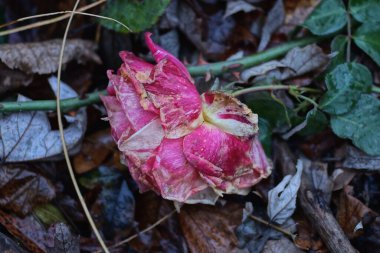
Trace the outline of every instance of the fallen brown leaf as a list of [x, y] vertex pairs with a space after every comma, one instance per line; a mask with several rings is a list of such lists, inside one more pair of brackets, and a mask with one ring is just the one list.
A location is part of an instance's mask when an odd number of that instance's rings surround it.
[[351, 239], [357, 237], [361, 235], [361, 231], [355, 231], [355, 228], [365, 215], [369, 213], [373, 213], [373, 211], [359, 200], [352, 195], [353, 188], [350, 186], [345, 186], [343, 191], [340, 194], [337, 204], [338, 208], [336, 216], [338, 222], [347, 236], [347, 237]]
[[[49, 74], [57, 71], [62, 40], [58, 39], [41, 42], [29, 43], [7, 44], [0, 45], [0, 60], [4, 63], [11, 69], [18, 69], [28, 74], [32, 73], [41, 74]], [[75, 59], [79, 63], [83, 63], [90, 60], [98, 63], [102, 63], [99, 57], [95, 52], [97, 47], [96, 44], [90, 41], [79, 39], [67, 40], [63, 58], [63, 65]]]
[[374, 172], [379, 172], [380, 170], [380, 156], [372, 156], [368, 155], [362, 151], [352, 146], [346, 146], [346, 157], [343, 163], [343, 167], [345, 168], [358, 170], [362, 170]]
[[327, 253], [329, 252], [325, 246], [323, 242], [311, 225], [304, 217], [296, 217], [297, 229], [297, 236], [295, 239], [295, 245], [301, 249], [306, 250], [317, 253]]
[[238, 241], [234, 232], [235, 228], [241, 223], [242, 207], [236, 204], [229, 203], [222, 207], [199, 205], [186, 206], [181, 209], [180, 216], [180, 223], [184, 234], [191, 252], [203, 253], [243, 252], [247, 252], [247, 250], [237, 248]]
[[26, 215], [32, 210], [34, 206], [41, 204], [46, 203], [55, 197], [55, 189], [48, 179], [37, 173], [30, 171], [26, 165], [0, 165], [0, 205], [1, 207], [12, 211], [20, 215]]

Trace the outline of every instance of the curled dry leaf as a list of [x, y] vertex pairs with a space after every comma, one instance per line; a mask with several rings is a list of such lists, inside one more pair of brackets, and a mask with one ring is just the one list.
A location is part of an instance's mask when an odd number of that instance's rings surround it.
[[[13, 113], [9, 115], [1, 114], [0, 117], [0, 160], [4, 162], [16, 162], [37, 160], [46, 159], [55, 159], [62, 154], [62, 146], [58, 130], [51, 130], [51, 126], [48, 118], [45, 112], [37, 111], [25, 112]], [[81, 108], [74, 117], [70, 116], [66, 116], [66, 120], [70, 123], [64, 131], [67, 146], [70, 151], [74, 151], [81, 143], [82, 138], [86, 130], [87, 120], [86, 108]], [[67, 84], [61, 82], [61, 99], [71, 98], [77, 96], [76, 92], [70, 88]], [[54, 91], [58, 85], [56, 78], [52, 76], [49, 81]], [[31, 100], [20, 95], [18, 101], [29, 101]]]
[[233, 1], [228, 1], [227, 4], [224, 16], [224, 18], [235, 14], [242, 11], [246, 13], [256, 10], [258, 8], [247, 2], [243, 0], [237, 0]]
[[186, 206], [180, 210], [180, 223], [185, 237], [191, 252], [207, 253], [211, 252], [216, 253], [232, 252], [247, 253], [247, 250], [242, 250], [237, 248], [238, 242], [234, 230], [240, 224], [242, 209], [239, 205], [229, 203], [222, 208], [207, 206]]
[[323, 52], [321, 48], [314, 44], [301, 48], [297, 47], [288, 52], [286, 56], [280, 61], [275, 60], [267, 62], [255, 67], [245, 70], [241, 74], [241, 78], [246, 81], [252, 78], [260, 79], [262, 75], [263, 76], [274, 79], [279, 80], [283, 80], [302, 75], [311, 72], [315, 72], [319, 73], [323, 71], [329, 61], [330, 57]]
[[361, 231], [355, 231], [355, 229], [365, 215], [369, 213], [374, 213], [373, 211], [359, 200], [352, 195], [353, 188], [347, 185], [340, 194], [337, 204], [338, 208], [336, 216], [338, 222], [347, 236], [351, 239], [361, 235]]
[[276, 187], [269, 191], [268, 196], [268, 204], [267, 213], [271, 221], [280, 224], [282, 224], [290, 218], [294, 212], [296, 207], [296, 203], [297, 193], [301, 183], [301, 177], [303, 168], [303, 164], [302, 160], [298, 160], [296, 168], [297, 168], [296, 174], [294, 176], [288, 175], [283, 178], [283, 179]]
[[[49, 74], [57, 71], [58, 67], [59, 58], [62, 42], [59, 38], [54, 40], [51, 40], [42, 42], [30, 43], [6, 44], [0, 45], [0, 60], [4, 63], [11, 69], [18, 69], [26, 73]], [[89, 60], [93, 61], [97, 63], [102, 63], [99, 57], [95, 52], [97, 47], [94, 42], [80, 39], [70, 39], [72, 40], [67, 40], [63, 57], [63, 65], [74, 59], [79, 63], [83, 63]]]
[[30, 212], [37, 205], [46, 203], [55, 197], [55, 190], [52, 184], [44, 177], [27, 169], [26, 165], [0, 165], [0, 206], [5, 209], [10, 210], [20, 215], [24, 216]]

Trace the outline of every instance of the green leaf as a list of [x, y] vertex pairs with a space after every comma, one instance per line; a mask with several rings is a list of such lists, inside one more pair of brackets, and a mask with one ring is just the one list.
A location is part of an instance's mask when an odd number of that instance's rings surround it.
[[345, 6], [341, 0], [322, 0], [320, 4], [316, 7], [307, 19], [303, 25], [308, 28], [311, 32], [317, 35], [325, 35], [333, 33], [339, 30], [344, 27], [347, 21], [347, 16]]
[[345, 55], [346, 45], [348, 40], [347, 36], [343, 35], [338, 35], [332, 40], [331, 45], [331, 52], [335, 55], [331, 60], [329, 64], [327, 72], [329, 72], [333, 70], [339, 65], [344, 63], [346, 59], [345, 60]]
[[257, 114], [268, 122], [272, 128], [276, 128], [277, 130], [280, 128], [290, 128], [293, 122], [291, 122], [295, 115], [295, 113], [277, 100], [273, 99], [271, 95], [267, 92], [256, 92], [250, 94], [246, 96], [246, 104], [250, 107], [253, 112]]
[[[114, 1], [109, 1], [106, 7], [102, 13], [103, 16], [111, 17], [119, 21], [127, 26], [134, 32], [140, 32], [145, 30], [151, 27], [158, 19], [160, 15], [162, 15], [170, 0], [152, 0], [148, 1], [128, 0], [129, 1], [121, 0], [112, 0]], [[115, 22], [106, 20], [101, 20], [100, 23], [104, 26], [115, 31], [120, 32], [128, 33], [129, 31], [119, 24]]]
[[298, 134], [303, 136], [307, 136], [319, 133], [321, 132], [327, 127], [328, 123], [327, 116], [326, 118], [325, 114], [316, 108], [314, 108], [308, 112], [306, 116], [306, 125]]
[[367, 94], [362, 94], [359, 100], [352, 110], [345, 114], [331, 117], [331, 125], [333, 130], [339, 137], [351, 139], [356, 146], [370, 155], [380, 155], [380, 101], [374, 96]]
[[62, 222], [67, 223], [64, 217], [59, 209], [55, 206], [51, 204], [44, 204], [46, 205], [41, 205], [34, 208], [33, 212], [44, 224], [49, 226], [50, 225], [56, 223]]
[[351, 109], [358, 100], [363, 92], [370, 92], [372, 84], [372, 77], [370, 71], [363, 65], [356, 63], [346, 63], [337, 66], [332, 72], [326, 75], [326, 85], [328, 90], [322, 98], [320, 102], [320, 108], [329, 113], [337, 115], [345, 113]]
[[349, 4], [349, 8], [351, 13], [354, 17], [357, 20], [364, 23], [365, 22], [376, 22], [380, 21], [380, 4], [379, 0], [350, 0]]
[[[365, 23], [356, 30], [353, 37], [354, 41], [359, 48], [360, 48], [368, 55], [380, 66], [380, 23]], [[380, 16], [380, 12], [378, 15]]]
[[272, 142], [272, 128], [269, 123], [268, 121], [263, 118], [259, 117], [259, 123], [258, 121], [259, 129], [259, 139], [261, 143], [263, 146], [265, 153], [269, 156], [271, 156]]

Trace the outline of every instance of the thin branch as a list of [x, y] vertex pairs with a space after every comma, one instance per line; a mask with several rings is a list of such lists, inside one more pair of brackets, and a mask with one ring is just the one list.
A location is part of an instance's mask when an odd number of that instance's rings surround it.
[[70, 14], [69, 20], [66, 27], [64, 35], [62, 40], [62, 44], [59, 57], [59, 61], [57, 77], [57, 82], [58, 84], [56, 100], [57, 107], [57, 114], [58, 122], [60, 137], [62, 142], [62, 146], [64, 153], [65, 160], [68, 168], [71, 179], [80, 202], [87, 218], [100, 244], [104, 251], [104, 252], [109, 253], [109, 251], [98, 230], [94, 222], [88, 209], [84, 199], [81, 193], [77, 182], [75, 176], [71, 163], [69, 156], [63, 129], [62, 116], [60, 104], [60, 94], [61, 78], [62, 66], [64, 51], [65, 46], [69, 29], [73, 19], [75, 10], [76, 10], [79, 4], [80, 0], [77, 0], [74, 6], [73, 10]]
[[254, 220], [272, 228], [280, 232], [289, 237], [294, 241], [296, 237], [296, 235], [287, 230], [284, 229], [269, 222], [256, 216], [252, 215], [249, 216], [249, 217]]
[[[61, 16], [46, 20], [41, 21], [16, 28], [3, 31], [0, 32], [0, 36], [3, 36], [18, 32], [19, 32], [35, 28], [47, 25], [54, 23], [70, 18], [71, 14], [67, 12], [67, 14]], [[95, 2], [86, 6], [82, 7], [77, 10], [79, 12], [83, 12], [106, 2], [108, 0], [99, 0]], [[6, 26], [20, 22], [29, 18], [30, 17], [25, 17], [8, 23], [1, 26], [2, 27], [6, 27]], [[38, 17], [41, 15], [34, 15], [36, 16], [31, 16], [34, 17]]]
[[[172, 210], [171, 212], [160, 219], [150, 226], [138, 233], [131, 236], [126, 239], [119, 242], [109, 247], [109, 249], [114, 249], [122, 245], [127, 243], [136, 238], [140, 235], [147, 232], [151, 230], [169, 218], [176, 212], [176, 210]], [[96, 251], [95, 253], [100, 253], [100, 251]]]

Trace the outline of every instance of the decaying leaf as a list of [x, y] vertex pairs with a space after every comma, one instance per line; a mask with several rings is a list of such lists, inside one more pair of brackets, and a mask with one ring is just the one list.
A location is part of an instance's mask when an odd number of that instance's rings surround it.
[[256, 10], [258, 8], [247, 2], [243, 0], [235, 0], [233, 1], [228, 1], [227, 4], [225, 12], [224, 17], [225, 18], [234, 14], [242, 11], [246, 13]]
[[[49, 74], [57, 71], [58, 68], [60, 49], [61, 51], [62, 39], [56, 39], [42, 42], [30, 43], [8, 44], [0, 45], [0, 60], [12, 69], [18, 69], [26, 73]], [[97, 45], [91, 41], [79, 39], [71, 39], [66, 42], [65, 50], [63, 56], [63, 65], [74, 59], [79, 63], [83, 63], [90, 60], [100, 64], [102, 62], [95, 52]]]
[[55, 197], [55, 190], [52, 184], [43, 176], [29, 170], [26, 165], [0, 165], [0, 206], [5, 209], [10, 210], [20, 215], [24, 216], [30, 212], [37, 205], [46, 203]]
[[[247, 249], [251, 253], [257, 253], [262, 251], [267, 241], [271, 239], [274, 240], [278, 240], [282, 235], [281, 233], [269, 227], [250, 218], [253, 213], [253, 206], [251, 202], [247, 202], [245, 207], [243, 211], [242, 223], [236, 228], [235, 232], [239, 242], [238, 247], [242, 249]], [[265, 210], [255, 210], [255, 214], [260, 212]]]
[[17, 243], [7, 236], [0, 232], [0, 252], [9, 253], [26, 253], [26, 251], [20, 247]]
[[33, 75], [31, 74], [27, 74], [19, 70], [13, 70], [8, 68], [5, 64], [1, 63], [0, 66], [0, 95], [2, 95], [9, 91], [17, 89], [21, 87], [27, 86], [31, 83], [33, 79]]
[[297, 168], [296, 174], [293, 176], [289, 175], [285, 176], [281, 182], [273, 189], [268, 193], [268, 204], [267, 213], [271, 221], [279, 224], [283, 224], [287, 220], [289, 219], [294, 212], [296, 207], [296, 203], [297, 193], [301, 183], [301, 178], [303, 167], [303, 162], [300, 160], [298, 160], [296, 168]]
[[313, 227], [308, 220], [307, 221], [305, 217], [298, 217], [296, 218], [297, 230], [297, 235], [294, 242], [298, 248], [299, 247], [301, 249], [313, 252], [322, 253], [329, 253], [328, 249], [326, 247], [321, 239]]
[[365, 215], [369, 213], [373, 213], [373, 211], [359, 200], [352, 195], [353, 188], [347, 185], [340, 194], [337, 204], [338, 208], [336, 216], [337, 220], [345, 233], [350, 239], [360, 236], [362, 231], [355, 231], [355, 229]]
[[331, 178], [333, 182], [333, 191], [341, 190], [342, 189], [347, 185], [349, 184], [356, 174], [356, 173], [352, 171], [339, 169], [335, 169], [332, 174]]
[[49, 227], [48, 232], [48, 237], [53, 238], [48, 242], [54, 242], [50, 245], [47, 245], [49, 253], [78, 253], [80, 252], [79, 241], [79, 237], [72, 234], [69, 227], [64, 223], [58, 223]]
[[260, 43], [258, 47], [258, 51], [261, 51], [265, 49], [268, 44], [270, 40], [271, 35], [283, 24], [285, 17], [285, 12], [284, 7], [283, 0], [276, 0], [274, 5], [267, 15], [267, 18], [264, 25], [262, 29], [262, 34]]
[[359, 252], [364, 252], [379, 253], [380, 251], [380, 216], [378, 215], [372, 214], [368, 214], [363, 217], [363, 235], [353, 240], [355, 247], [361, 251]]
[[362, 151], [352, 146], [347, 146], [346, 149], [346, 156], [343, 165], [344, 168], [374, 172], [379, 172], [380, 170], [380, 156], [372, 156], [368, 155]]
[[303, 251], [297, 248], [292, 241], [285, 237], [280, 238], [282, 239], [276, 240], [268, 240], [262, 252], [263, 253], [277, 253], [281, 252], [292, 253], [302, 253]]
[[238, 205], [229, 203], [222, 208], [220, 208], [209, 206], [186, 206], [180, 210], [180, 220], [181, 226], [191, 252], [207, 253], [211, 252], [215, 253], [232, 252], [248, 252], [237, 248], [238, 242], [234, 230], [240, 222], [241, 218], [241, 212], [242, 208]]
[[320, 73], [326, 66], [329, 61], [330, 57], [328, 55], [324, 54], [321, 48], [314, 44], [307, 46], [303, 48], [295, 48], [288, 52], [286, 56], [280, 61], [275, 60], [267, 62], [255, 67], [245, 70], [241, 74], [241, 78], [246, 81], [250, 79], [255, 78], [255, 80], [260, 79], [264, 76], [268, 78], [272, 78], [278, 80], [283, 80], [302, 75], [311, 72], [316, 72]]
[[[53, 159], [62, 154], [62, 146], [58, 130], [52, 130], [47, 116], [45, 112], [37, 111], [31, 112], [23, 112], [13, 113], [9, 115], [4, 114], [0, 115], [0, 160], [4, 162], [16, 162], [37, 160], [46, 159]], [[81, 108], [74, 117], [70, 116], [66, 116], [66, 120], [70, 123], [68, 127], [64, 129], [64, 133], [68, 149], [72, 151], [80, 145], [83, 136], [86, 130], [87, 120], [86, 108]], [[71, 98], [77, 96], [76, 92], [70, 88], [67, 84], [61, 83], [61, 99]], [[54, 91], [57, 85], [57, 79], [52, 76], [49, 81]], [[20, 95], [17, 101], [30, 101], [29, 99]]]

